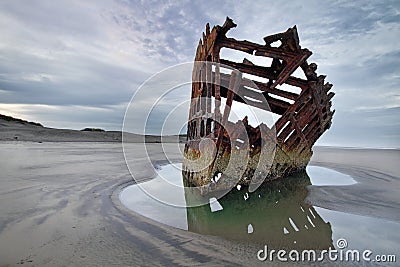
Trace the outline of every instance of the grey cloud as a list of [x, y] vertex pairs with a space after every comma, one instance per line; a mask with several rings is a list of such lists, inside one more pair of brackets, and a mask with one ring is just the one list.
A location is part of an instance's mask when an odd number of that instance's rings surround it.
[[[148, 76], [148, 74], [118, 66], [111, 62], [109, 63], [100, 62], [90, 57], [80, 56], [71, 56], [62, 60], [46, 60], [27, 54], [5, 51], [2, 51], [5, 65], [0, 65], [0, 88], [11, 93], [10, 97], [1, 100], [5, 103], [20, 103], [43, 104], [69, 105], [73, 104], [86, 105], [91, 105], [116, 104], [130, 99], [132, 93]], [[43, 75], [41, 80], [29, 80], [30, 75]]]
[[[195, 49], [207, 22], [211, 25], [222, 24], [226, 16], [232, 17], [238, 26], [228, 34], [237, 38], [260, 42], [265, 35], [276, 33], [297, 24], [302, 45], [315, 52], [309, 60], [319, 65], [318, 73], [328, 75], [327, 80], [335, 84], [333, 89], [337, 94], [333, 101], [337, 111], [332, 128], [319, 141], [323, 144], [351, 145], [358, 142], [360, 146], [375, 141], [381, 146], [387, 144], [399, 146], [398, 126], [399, 66], [400, 52], [398, 48], [400, 1], [392, 1], [292, 1], [207, 2], [201, 1], [104, 1], [83, 2], [57, 1], [2, 1], [0, 7], [0, 103], [30, 104], [32, 108], [20, 111], [35, 114], [35, 119], [45, 124], [63, 121], [75, 125], [93, 122], [118, 129], [127, 103], [139, 85], [154, 73], [176, 63], [193, 60]], [[160, 123], [181, 97], [186, 99], [187, 95], [174, 94], [164, 106], [154, 113], [149, 126], [154, 132], [158, 132]], [[149, 89], [142, 96], [144, 106], [153, 100], [153, 91]], [[50, 114], [35, 104], [41, 104], [58, 107]], [[187, 111], [183, 111], [180, 120], [185, 120]], [[375, 129], [376, 123], [383, 126]], [[132, 125], [139, 128], [144, 125]], [[138, 118], [144, 114], [137, 113]]]

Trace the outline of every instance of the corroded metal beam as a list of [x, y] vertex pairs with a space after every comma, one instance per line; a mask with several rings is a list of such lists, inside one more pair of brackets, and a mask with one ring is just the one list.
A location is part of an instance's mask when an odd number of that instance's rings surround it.
[[[254, 176], [256, 167], [270, 161], [269, 169], [263, 169], [266, 180], [276, 179], [305, 168], [312, 154], [312, 147], [318, 138], [330, 127], [333, 114], [331, 100], [335, 94], [331, 90], [332, 84], [325, 82], [325, 76], [316, 74], [317, 64], [306, 62], [313, 52], [301, 47], [296, 26], [283, 32], [266, 36], [263, 44], [226, 37], [229, 30], [238, 26], [228, 17], [222, 26], [214, 26], [211, 30], [208, 23], [196, 50], [195, 61], [199, 63], [194, 65], [191, 101], [188, 124], [187, 141], [185, 148], [184, 173], [187, 178], [186, 184], [205, 187], [210, 184], [211, 176], [217, 172], [225, 173], [229, 158], [245, 151], [248, 155], [249, 163], [238, 168], [236, 173], [241, 173], [238, 183], [245, 185], [250, 185], [249, 177]], [[235, 107], [235, 101], [280, 115], [279, 119], [270, 127], [262, 123], [258, 125], [250, 125], [247, 116], [236, 122], [229, 121], [230, 109]], [[221, 49], [233, 49], [254, 56], [271, 58], [272, 63], [268, 66], [258, 66], [245, 57], [240, 63], [219, 57]], [[199, 144], [206, 138], [210, 138], [217, 149], [215, 156], [200, 155], [213, 150], [207, 147], [200, 152]], [[199, 170], [195, 168], [193, 159], [211, 158], [210, 167]], [[213, 188], [221, 189], [229, 185], [226, 181], [213, 185]], [[305, 79], [293, 76], [297, 69], [304, 73]], [[263, 153], [266, 147], [274, 154]], [[221, 103], [225, 103], [225, 110], [221, 113]], [[242, 174], [240, 168], [245, 169]], [[287, 89], [292, 87], [297, 90]]]

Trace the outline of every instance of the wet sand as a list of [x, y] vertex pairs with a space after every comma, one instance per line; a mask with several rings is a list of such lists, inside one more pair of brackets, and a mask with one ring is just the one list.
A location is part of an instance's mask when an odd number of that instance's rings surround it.
[[[120, 143], [50, 143], [16, 142], [0, 142], [0, 266], [28, 265], [41, 266], [184, 266], [190, 265], [215, 266], [250, 266], [275, 265], [270, 262], [259, 262], [256, 257], [256, 252], [262, 248], [254, 245], [231, 242], [218, 237], [200, 235], [160, 224], [130, 211], [120, 203], [118, 196], [121, 189], [133, 182], [124, 160]], [[311, 187], [308, 200], [311, 204], [325, 208], [399, 221], [398, 207], [399, 197], [392, 192], [398, 192], [400, 183], [398, 162], [400, 158], [400, 150], [364, 150], [329, 148], [317, 148], [311, 164], [329, 167], [352, 176], [359, 184], [343, 187]], [[136, 159], [131, 166], [139, 171], [136, 181], [150, 180], [153, 174], [150, 167], [145, 164], [146, 154], [141, 144], [130, 144]], [[166, 161], [159, 144], [151, 144], [146, 147], [155, 164], [160, 164]], [[170, 160], [180, 161], [181, 156], [176, 144], [165, 144], [171, 147]], [[342, 263], [325, 262], [325, 266], [342, 266]]]
[[309, 192], [308, 201], [314, 205], [332, 210], [341, 211], [354, 214], [386, 219], [396, 222], [400, 222], [399, 204], [400, 202], [400, 172], [400, 149], [367, 149], [345, 148], [323, 147], [316, 147], [310, 165], [320, 166], [330, 168], [351, 176], [357, 181], [357, 184], [346, 186], [309, 186]]

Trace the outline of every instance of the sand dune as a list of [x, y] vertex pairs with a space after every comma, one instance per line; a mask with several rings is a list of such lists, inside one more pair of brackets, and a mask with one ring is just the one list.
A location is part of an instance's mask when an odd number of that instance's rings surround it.
[[[21, 141], [44, 142], [121, 142], [122, 138], [122, 131], [85, 131], [66, 129], [60, 129], [44, 127], [37, 123], [34, 123], [18, 119], [7, 120], [2, 116], [0, 114], [0, 141]], [[144, 136], [142, 135], [131, 133], [124, 133], [124, 142], [140, 143], [144, 141]], [[174, 135], [163, 137], [163, 142], [183, 142], [187, 138], [184, 136], [179, 136]], [[154, 143], [161, 142], [161, 138], [158, 136], [146, 135], [145, 140], [150, 143]]]

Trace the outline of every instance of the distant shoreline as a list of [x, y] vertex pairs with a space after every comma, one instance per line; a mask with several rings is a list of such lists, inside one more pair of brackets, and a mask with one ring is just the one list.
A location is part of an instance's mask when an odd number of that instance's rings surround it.
[[[161, 143], [161, 137], [152, 135], [143, 135], [125, 132], [122, 139], [122, 131], [103, 131], [105, 130], [95, 128], [91, 131], [86, 128], [82, 130], [62, 129], [44, 127], [40, 123], [32, 122], [14, 118], [9, 116], [0, 115], [0, 141], [20, 141], [43, 142], [121, 142], [124, 138], [124, 142], [133, 143], [143, 143], [144, 141], [148, 143]], [[187, 139], [185, 135], [172, 135], [162, 137], [162, 142], [183, 142]]]
[[[122, 139], [122, 131], [107, 131], [97, 128], [85, 128], [81, 130], [65, 129], [52, 128], [46, 127], [41, 124], [36, 122], [32, 122], [0, 114], [0, 142], [9, 141], [45, 142], [106, 142], [119, 143], [123, 141], [129, 143], [162, 143], [184, 143], [186, 140], [186, 135], [171, 135], [162, 137], [154, 135], [145, 135], [125, 132]], [[371, 149], [400, 150], [400, 148], [392, 147], [356, 147], [334, 146], [315, 146], [313, 147], [340, 149], [364, 149], [362, 150]], [[88, 129], [94, 129], [91, 131]]]

